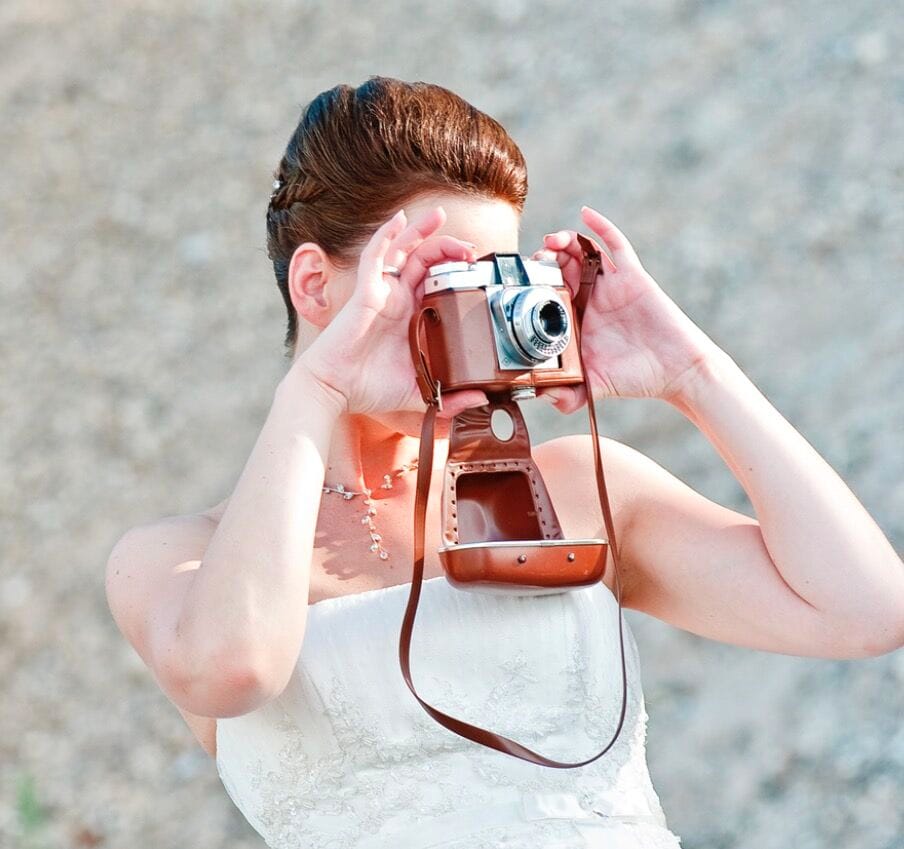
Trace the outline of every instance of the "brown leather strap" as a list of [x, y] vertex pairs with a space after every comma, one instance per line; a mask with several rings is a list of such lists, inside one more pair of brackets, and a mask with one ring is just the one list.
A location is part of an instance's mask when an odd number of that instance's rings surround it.
[[[627, 701], [627, 678], [623, 631], [623, 620], [617, 546], [602, 464], [594, 405], [581, 350], [580, 328], [576, 328], [575, 338], [586, 388], [597, 489], [613, 561], [617, 602], [623, 690], [622, 705], [618, 724], [611, 740], [599, 753], [583, 761], [572, 763], [552, 760], [508, 738], [458, 719], [440, 711], [422, 699], [418, 694], [411, 679], [410, 666], [410, 645], [423, 579], [425, 547], [424, 535], [433, 461], [436, 405], [430, 402], [422, 424], [414, 518], [414, 563], [411, 589], [401, 629], [399, 647], [400, 666], [408, 688], [429, 715], [437, 722], [458, 735], [477, 743], [538, 765], [554, 768], [571, 768], [583, 766], [596, 760], [608, 751], [617, 739], [625, 720]], [[591, 287], [600, 266], [599, 254], [591, 247], [590, 269], [594, 255], [597, 269], [586, 289]], [[585, 253], [585, 272], [588, 266], [588, 246], [581, 242]], [[582, 306], [586, 304], [588, 294], [583, 297]], [[581, 325], [582, 311], [577, 324]]]
[[428, 359], [421, 344], [423, 321], [428, 315], [431, 319], [436, 320], [436, 311], [429, 307], [417, 310], [410, 320], [408, 329], [409, 339], [409, 345], [416, 374], [417, 383], [424, 402], [429, 405], [438, 402], [437, 386], [431, 374]]
[[581, 234], [577, 234], [576, 238], [581, 247], [584, 259], [581, 271], [579, 289], [572, 301], [579, 324], [582, 324], [585, 309], [597, 277], [601, 273], [602, 263], [600, 254], [591, 240]]

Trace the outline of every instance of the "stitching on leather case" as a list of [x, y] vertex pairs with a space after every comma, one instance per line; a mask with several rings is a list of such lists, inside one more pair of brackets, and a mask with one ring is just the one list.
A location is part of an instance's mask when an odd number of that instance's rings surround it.
[[462, 463], [449, 462], [448, 469], [450, 483], [449, 512], [452, 519], [449, 530], [454, 544], [459, 544], [460, 540], [456, 507], [456, 478], [462, 473], [475, 473], [510, 470], [523, 472], [530, 482], [534, 506], [541, 525], [543, 539], [558, 539], [554, 529], [550, 529], [543, 510], [541, 492], [536, 479], [536, 467], [532, 459], [524, 458], [511, 460], [479, 460]]

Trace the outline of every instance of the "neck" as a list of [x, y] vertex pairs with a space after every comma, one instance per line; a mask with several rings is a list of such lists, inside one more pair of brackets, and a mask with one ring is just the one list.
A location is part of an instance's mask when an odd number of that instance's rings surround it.
[[[383, 477], [416, 460], [419, 452], [421, 416], [415, 413], [402, 413], [387, 417], [386, 423], [364, 414], [342, 413], [337, 419], [333, 430], [327, 462], [324, 473], [324, 484], [334, 487], [341, 483], [346, 489], [362, 491], [369, 487], [375, 500], [390, 497], [400, 489], [405, 489], [405, 476], [394, 480], [394, 490], [382, 489]], [[434, 464], [446, 455], [448, 438], [448, 422], [438, 418], [435, 425]], [[293, 351], [293, 364], [301, 353], [303, 347]]]
[[[334, 486], [341, 484], [347, 489], [362, 491], [369, 486], [374, 499], [391, 497], [393, 491], [380, 488], [385, 474], [390, 474], [417, 460], [420, 443], [420, 438], [390, 428], [365, 415], [343, 413], [337, 420], [333, 431], [324, 479], [325, 485]], [[393, 478], [394, 486], [398, 482]]]

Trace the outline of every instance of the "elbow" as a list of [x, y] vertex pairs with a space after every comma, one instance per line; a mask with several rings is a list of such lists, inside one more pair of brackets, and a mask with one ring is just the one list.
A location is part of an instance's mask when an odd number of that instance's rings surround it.
[[[870, 632], [861, 642], [864, 657], [875, 657], [894, 652], [904, 647], [904, 590], [890, 593], [892, 604], [891, 608], [883, 615], [876, 615], [871, 617], [874, 621]], [[896, 566], [900, 567], [901, 563], [899, 559]]]
[[894, 652], [904, 647], [904, 621], [900, 621], [895, 625], [891, 625], [886, 629], [861, 640], [859, 657], [867, 658], [880, 656]]
[[851, 643], [850, 637], [847, 642], [851, 649], [845, 655], [845, 659], [856, 659], [877, 657], [894, 652], [904, 647], [904, 604], [893, 615], [874, 622], [864, 631], [862, 626], [854, 632], [860, 635]]
[[169, 697], [180, 707], [194, 715], [216, 718], [228, 718], [248, 713], [262, 707], [280, 694], [284, 688], [264, 665], [239, 652], [219, 652], [215, 656], [187, 665], [172, 667], [162, 664], [158, 668], [158, 682]]
[[[837, 636], [836, 643], [845, 647], [845, 651], [837, 656], [842, 659], [872, 658], [892, 653], [904, 647], [904, 581], [898, 581], [897, 584], [886, 587], [879, 597], [868, 602], [864, 600], [856, 614], [848, 613], [840, 623], [836, 623], [832, 629]], [[898, 572], [902, 563], [898, 559], [892, 568], [892, 572]]]

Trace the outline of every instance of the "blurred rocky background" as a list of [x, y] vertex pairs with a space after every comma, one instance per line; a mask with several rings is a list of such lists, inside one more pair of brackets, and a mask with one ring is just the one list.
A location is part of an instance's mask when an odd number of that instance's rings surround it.
[[[103, 591], [104, 562], [117, 536], [135, 523], [212, 506], [232, 490], [283, 373], [284, 312], [264, 250], [264, 214], [273, 170], [304, 104], [323, 89], [378, 74], [443, 83], [501, 120], [526, 152], [532, 189], [524, 220], [525, 253], [552, 227], [576, 226], [581, 203], [597, 206], [623, 229], [662, 288], [735, 359], [772, 402], [842, 476], [900, 550], [904, 539], [901, 263], [904, 91], [901, 8], [883, 0], [670, 0], [425, 2], [116, 2], [7, 0], [0, 7], [0, 247], [3, 473], [0, 477], [0, 699], [0, 845], [28, 849], [76, 847], [242, 849], [263, 845], [228, 799], [211, 762], [111, 621]], [[854, 662], [798, 658], [717, 644], [628, 610], [640, 648], [649, 720], [648, 761], [670, 825], [688, 849], [893, 849], [904, 839], [903, 652]], [[739, 486], [702, 433], [661, 401], [622, 400], [600, 404], [602, 430], [653, 457], [708, 497], [753, 515]], [[568, 417], [547, 409], [528, 413], [545, 435], [586, 429], [585, 410]]]

